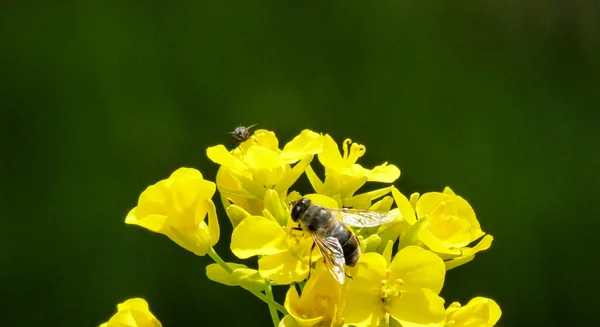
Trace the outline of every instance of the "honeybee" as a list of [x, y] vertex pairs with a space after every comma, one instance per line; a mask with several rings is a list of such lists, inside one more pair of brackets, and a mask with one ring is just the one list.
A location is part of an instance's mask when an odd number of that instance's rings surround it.
[[313, 240], [310, 257], [312, 261], [312, 250], [317, 247], [327, 267], [338, 283], [344, 284], [345, 276], [351, 277], [345, 273], [345, 265], [352, 267], [358, 262], [361, 252], [358, 239], [349, 227], [373, 227], [388, 223], [394, 220], [394, 215], [388, 212], [382, 212], [358, 209], [336, 208], [327, 208], [314, 204], [306, 197], [292, 203], [291, 212], [291, 217], [294, 222], [298, 222], [299, 226], [293, 229], [300, 230], [308, 230]]
[[247, 140], [252, 136], [253, 132], [254, 131], [250, 130], [258, 124], [254, 124], [247, 127], [241, 126], [235, 128], [233, 132], [229, 132], [232, 136], [232, 140], [235, 147], [239, 146], [239, 145]]

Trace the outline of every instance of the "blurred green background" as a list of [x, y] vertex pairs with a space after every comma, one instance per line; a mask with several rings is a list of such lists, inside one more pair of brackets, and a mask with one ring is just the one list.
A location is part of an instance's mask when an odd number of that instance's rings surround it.
[[[130, 297], [143, 296], [164, 326], [270, 325], [267, 307], [245, 291], [212, 283], [203, 275], [210, 258], [193, 256], [163, 236], [124, 223], [124, 217], [145, 187], [165, 177], [181, 166], [195, 167], [212, 179], [218, 167], [205, 157], [206, 146], [231, 142], [227, 133], [237, 126], [257, 123], [276, 132], [283, 144], [304, 128], [331, 134], [340, 143], [346, 136], [368, 147], [362, 162], [367, 167], [386, 161], [399, 165], [403, 173], [396, 185], [406, 194], [439, 190], [448, 185], [472, 204], [485, 231], [496, 237], [492, 247], [469, 264], [450, 271], [442, 294], [448, 303], [482, 295], [494, 298], [503, 309], [502, 326], [579, 326], [592, 321], [600, 302], [598, 242], [600, 142], [600, 6], [593, 1], [446, 1], [437, 3], [400, 1], [311, 3], [295, 2], [133, 2], [84, 0], [55, 3], [6, 1], [0, 5], [1, 74], [0, 95], [1, 170], [0, 279], [2, 286], [1, 308], [4, 326], [95, 326], [113, 315], [117, 304]], [[228, 226], [224, 221], [218, 252], [230, 261]]]

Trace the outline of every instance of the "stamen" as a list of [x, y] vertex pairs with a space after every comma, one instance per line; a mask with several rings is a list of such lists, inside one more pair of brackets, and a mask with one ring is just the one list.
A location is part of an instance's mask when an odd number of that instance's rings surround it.
[[343, 158], [344, 160], [348, 159], [349, 153], [348, 149], [348, 145], [352, 143], [352, 140], [348, 138], [344, 140], [343, 145]]
[[350, 152], [347, 158], [348, 164], [355, 164], [358, 159], [359, 158], [363, 156], [366, 150], [366, 148], [362, 145], [356, 144], [358, 143], [353, 143], [351, 146]]
[[447, 205], [445, 201], [443, 201], [427, 216], [435, 216], [440, 214], [446, 209], [446, 205]]

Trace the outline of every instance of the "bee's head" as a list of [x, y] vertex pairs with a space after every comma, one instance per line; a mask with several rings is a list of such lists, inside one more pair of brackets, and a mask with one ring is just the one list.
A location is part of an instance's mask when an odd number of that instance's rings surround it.
[[291, 213], [291, 217], [294, 222], [297, 222], [298, 220], [305, 211], [310, 205], [311, 204], [311, 200], [307, 198], [303, 198], [299, 200], [292, 203]]

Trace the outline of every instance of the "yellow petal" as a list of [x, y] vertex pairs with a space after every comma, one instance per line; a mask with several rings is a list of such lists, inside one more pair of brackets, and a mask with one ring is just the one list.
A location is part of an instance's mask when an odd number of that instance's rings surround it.
[[[434, 235], [427, 229], [428, 225], [427, 226], [428, 222], [425, 222], [426, 226], [420, 231], [419, 236], [420, 240], [432, 251], [437, 253], [453, 255], [460, 255], [460, 249], [451, 249], [446, 246], [443, 242]], [[428, 220], [431, 217], [427, 217]]]
[[[293, 318], [298, 325], [304, 327], [314, 326], [321, 322], [323, 318], [322, 316], [310, 318], [305, 318], [304, 313], [297, 310], [300, 306], [300, 297], [297, 292], [295, 287], [291, 286], [286, 294], [284, 306], [288, 312]], [[292, 327], [295, 325], [290, 323]], [[284, 326], [288, 326], [287, 324]]]
[[451, 189], [450, 187], [445, 187], [443, 191], [444, 194], [451, 195], [455, 195], [455, 194]]
[[255, 168], [259, 168], [270, 169], [282, 167], [285, 163], [280, 157], [276, 151], [270, 150], [264, 147], [255, 145], [250, 147], [244, 157], [244, 161], [251, 167]]
[[344, 206], [351, 206], [357, 208], [367, 208], [371, 205], [371, 201], [389, 193], [391, 189], [391, 186], [386, 188], [378, 189], [373, 191], [367, 192], [361, 194], [355, 195], [349, 198], [344, 198]]
[[254, 132], [254, 139], [257, 145], [273, 151], [278, 151], [278, 140], [274, 132], [262, 129], [259, 129]]
[[459, 327], [476, 327], [480, 326], [482, 327], [495, 326], [501, 315], [501, 311], [496, 302], [491, 299], [481, 297], [475, 297], [468, 304], [463, 307], [458, 306], [450, 307], [446, 310], [447, 316], [447, 321], [452, 323], [452, 326]]
[[401, 214], [404, 220], [411, 225], [416, 222], [416, 216], [414, 210], [409, 201], [397, 188], [393, 187], [391, 188], [392, 195]]
[[323, 147], [323, 137], [322, 135], [309, 130], [305, 129], [297, 136], [291, 141], [285, 145], [282, 151], [281, 158], [287, 162], [290, 163], [297, 161], [309, 154], [313, 155], [321, 152]]
[[279, 193], [283, 193], [287, 191], [298, 179], [302, 175], [309, 165], [314, 156], [310, 155], [305, 157], [292, 168], [287, 167], [283, 174], [275, 185], [274, 190]]
[[394, 201], [393, 197], [387, 196], [386, 196], [372, 205], [369, 209], [369, 210], [376, 211], [390, 211]]
[[248, 212], [241, 207], [233, 204], [226, 208], [226, 212], [234, 228], [243, 220], [250, 215]]
[[369, 326], [381, 320], [385, 315], [381, 301], [380, 294], [381, 282], [384, 278], [387, 264], [384, 257], [378, 253], [370, 252], [362, 255], [359, 260], [356, 267], [349, 269], [353, 279], [349, 284], [346, 294], [346, 303], [343, 315], [346, 324], [358, 326]]
[[385, 245], [390, 241], [395, 242], [399, 236], [405, 233], [410, 226], [405, 222], [401, 220], [396, 220], [379, 228], [378, 234], [382, 241], [376, 252], [382, 252]]
[[290, 284], [293, 282], [299, 282], [307, 278], [308, 272], [308, 255], [305, 260], [300, 260], [289, 251], [285, 251], [272, 255], [268, 255], [259, 259], [258, 263], [259, 267], [259, 271], [262, 277], [271, 280], [276, 283], [283, 285]]
[[382, 250], [382, 255], [385, 259], [387, 265], [389, 265], [391, 262], [392, 253], [393, 249], [394, 242], [392, 241], [388, 241], [383, 251]]
[[322, 206], [326, 208], [337, 208], [339, 207], [337, 202], [333, 199], [325, 195], [319, 194], [307, 194], [305, 197], [309, 199], [315, 204]]
[[287, 246], [282, 241], [286, 234], [278, 224], [261, 216], [250, 216], [245, 219], [233, 230], [230, 247], [233, 253], [239, 258], [243, 259], [258, 255], [266, 255], [275, 254], [286, 250]]
[[429, 226], [429, 231], [437, 238], [448, 248], [460, 248], [465, 246], [472, 242], [471, 236], [470, 225], [468, 221], [459, 217], [453, 216], [448, 216], [443, 219], [437, 221]]
[[323, 317], [323, 323], [325, 326], [329, 322], [340, 320], [336, 315], [338, 307], [343, 307], [343, 285], [340, 285], [330, 272], [326, 265], [322, 261], [318, 261], [311, 277], [306, 283], [303, 288], [301, 297], [295, 311], [304, 313], [304, 318]]
[[383, 165], [377, 166], [370, 172], [368, 181], [373, 182], [377, 182], [392, 183], [397, 180], [400, 176], [400, 170], [394, 165], [388, 165], [385, 162]]
[[398, 252], [392, 261], [389, 267], [391, 271], [391, 280], [400, 279], [403, 281], [401, 289], [406, 290], [414, 290], [422, 288], [426, 288], [430, 289], [437, 294], [441, 291], [445, 277], [445, 267], [443, 261], [435, 254], [417, 246], [408, 246]]
[[209, 232], [210, 246], [213, 246], [217, 244], [220, 236], [220, 229], [216, 212], [215, 206], [212, 200], [208, 199], [206, 201], [208, 208], [208, 224]]
[[[213, 263], [206, 266], [206, 274], [209, 279], [218, 283], [229, 286], [239, 286], [239, 281], [235, 278], [233, 278], [231, 274], [223, 269], [219, 264]], [[233, 270], [240, 268], [247, 268], [244, 264], [230, 263], [226, 264]]]
[[326, 171], [326, 183], [330, 182], [334, 182], [340, 186], [338, 186], [340, 195], [343, 198], [349, 198], [353, 196], [355, 192], [359, 190], [367, 181], [368, 178], [363, 174], [347, 175], [339, 175], [341, 174], [330, 169]]
[[316, 193], [323, 194], [324, 185], [320, 178], [318, 177], [310, 165], [308, 165], [305, 170], [306, 175], [311, 185], [315, 191]]
[[462, 249], [462, 255], [458, 257], [451, 260], [445, 261], [446, 270], [449, 270], [469, 262], [474, 259], [474, 257], [477, 252], [489, 249], [493, 240], [492, 236], [488, 234], [482, 239], [481, 239], [479, 243], [472, 248], [466, 247]]
[[168, 217], [165, 215], [151, 214], [139, 219], [138, 218], [135, 213], [137, 208], [133, 208], [129, 213], [126, 218], [125, 222], [128, 224], [132, 224], [140, 226], [145, 228], [153, 232], [161, 233], [165, 230], [165, 226], [167, 222]]
[[[488, 322], [489, 326], [494, 326], [499, 320], [502, 314], [502, 312], [499, 306], [495, 301], [491, 299], [487, 299], [488, 301], [488, 306], [490, 311], [489, 316]], [[480, 298], [475, 298], [478, 299]]]
[[238, 201], [235, 200], [238, 198], [255, 198], [249, 191], [244, 189], [242, 183], [239, 179], [233, 176], [239, 176], [239, 174], [235, 174], [226, 167], [222, 166], [217, 170], [216, 183], [219, 191], [222, 195], [224, 194], [236, 204], [240, 205]]
[[[246, 194], [251, 199], [257, 199], [262, 200], [266, 191], [265, 185], [270, 182], [267, 180], [273, 177], [268, 170], [252, 169], [251, 168], [253, 176], [256, 180], [251, 179], [243, 174], [239, 174], [233, 171], [230, 171], [231, 176], [236, 180], [236, 182], [243, 191], [242, 193], [238, 190], [232, 190], [236, 193], [231, 194], [238, 196], [242, 196], [242, 194]], [[221, 192], [228, 192], [231, 190], [220, 189]], [[281, 169], [277, 169], [275, 170], [281, 171]], [[265, 180], [260, 180], [261, 177]]]
[[[436, 215], [445, 216], [455, 216], [466, 220], [469, 224], [475, 239], [482, 235], [480, 225], [471, 206], [466, 200], [461, 197], [447, 193], [434, 192], [430, 192], [422, 195], [418, 200], [416, 209], [418, 217], [424, 217], [430, 215], [435, 212]], [[439, 211], [439, 207], [443, 202], [444, 208]]]
[[415, 209], [416, 211], [416, 205], [420, 196], [421, 195], [417, 192], [413, 193], [412, 193], [409, 200], [414, 211]]
[[138, 298], [133, 298], [122, 303], [117, 306], [117, 313], [112, 316], [109, 321], [101, 325], [107, 327], [120, 327], [124, 326], [145, 327], [161, 327], [162, 325], [150, 311], [147, 303], [144, 299]]
[[264, 203], [264, 208], [269, 211], [269, 212], [276, 220], [281, 226], [286, 225], [289, 214], [284, 205], [280, 199], [279, 195], [276, 191], [272, 190], [267, 190], [265, 194]]
[[444, 306], [444, 300], [431, 290], [424, 288], [403, 292], [400, 296], [394, 297], [388, 302], [389, 312], [392, 318], [401, 323], [403, 327], [432, 327], [444, 325], [446, 316]]
[[400, 239], [399, 250], [400, 250], [408, 246], [415, 245], [419, 245], [420, 236], [424, 229], [428, 226], [427, 221], [430, 218], [422, 218], [416, 221]]
[[340, 152], [338, 146], [329, 134], [328, 134], [323, 137], [323, 148], [322, 152], [318, 154], [318, 158], [322, 165], [338, 172], [346, 170], [345, 164]]
[[299, 192], [295, 191], [293, 191], [289, 193], [285, 199], [285, 203], [291, 203], [295, 201], [299, 200], [303, 197], [302, 196]]
[[246, 164], [237, 158], [232, 155], [223, 145], [219, 145], [210, 147], [206, 150], [206, 154], [209, 159], [214, 162], [229, 169], [236, 171], [243, 171], [248, 168]]
[[366, 247], [365, 252], [372, 252], [376, 251], [378, 247], [381, 243], [381, 238], [376, 234], [371, 234], [364, 240], [366, 244]]
[[286, 315], [280, 322], [278, 326], [279, 327], [301, 327], [291, 315]]
[[171, 228], [163, 233], [166, 235], [173, 241], [180, 246], [193, 253], [199, 256], [203, 256], [207, 253], [209, 246], [209, 229], [206, 223], [202, 222], [194, 233], [186, 233], [181, 230], [175, 228]]

